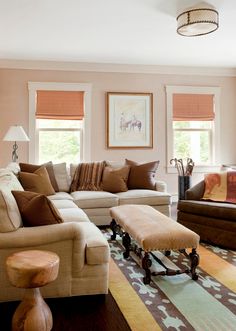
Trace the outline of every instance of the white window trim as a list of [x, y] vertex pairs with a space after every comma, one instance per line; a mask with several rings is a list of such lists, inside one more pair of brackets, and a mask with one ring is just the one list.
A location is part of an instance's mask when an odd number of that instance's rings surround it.
[[177, 93], [182, 94], [214, 94], [215, 112], [215, 116], [213, 134], [212, 140], [214, 141], [213, 146], [212, 164], [208, 165], [199, 166], [195, 166], [194, 171], [200, 173], [215, 171], [219, 169], [220, 163], [220, 91], [220, 87], [213, 87], [205, 86], [207, 87], [189, 86], [166, 86], [166, 94], [167, 116], [167, 135], [166, 139], [167, 143], [167, 160], [166, 167], [167, 173], [176, 173], [177, 171], [175, 167], [170, 165], [170, 161], [173, 157], [173, 128], [172, 124], [173, 106], [173, 94]]
[[38, 154], [39, 138], [38, 131], [36, 128], [36, 119], [35, 115], [36, 111], [36, 102], [37, 90], [45, 90], [68, 91], [84, 91], [84, 98], [85, 114], [83, 122], [83, 138], [82, 140], [83, 158], [81, 161], [85, 161], [87, 162], [91, 161], [91, 98], [92, 84], [84, 83], [69, 83], [47, 82], [28, 82], [29, 98], [29, 136], [30, 140], [29, 145], [29, 163], [38, 163]]

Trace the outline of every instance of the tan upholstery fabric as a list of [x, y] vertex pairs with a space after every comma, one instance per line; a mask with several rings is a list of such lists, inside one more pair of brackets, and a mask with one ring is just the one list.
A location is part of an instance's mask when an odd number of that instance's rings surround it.
[[43, 194], [47, 195], [51, 195], [55, 193], [55, 192], [51, 184], [48, 173], [45, 167], [41, 167], [38, 169], [33, 173], [23, 172], [19, 172], [19, 179], [24, 189], [24, 190]]
[[136, 189], [134, 190], [130, 190], [126, 192], [122, 192], [115, 194], [118, 196], [120, 205], [129, 204], [144, 204], [154, 206], [162, 205], [167, 204], [169, 205], [171, 202], [171, 195], [167, 193], [163, 193], [156, 191], [152, 190]]
[[156, 189], [156, 185], [155, 176], [159, 163], [159, 161], [149, 162], [150, 163], [139, 164], [136, 162], [126, 159], [124, 164], [131, 166], [131, 167], [128, 180], [128, 188], [131, 189], [147, 189], [154, 190]]
[[22, 219], [16, 202], [13, 195], [12, 196], [11, 190], [19, 190], [23, 191], [23, 188], [20, 183], [16, 177], [10, 170], [0, 169], [0, 232], [8, 232], [17, 230], [22, 224]]
[[121, 168], [115, 169], [111, 168], [113, 167], [106, 166], [104, 169], [103, 173], [102, 182], [102, 189], [109, 192], [113, 193], [120, 192], [125, 192], [128, 190], [127, 183], [130, 170], [130, 166], [125, 166]]
[[61, 208], [63, 209], [59, 209], [58, 211], [65, 223], [66, 222], [88, 222], [90, 221], [88, 217], [82, 209], [78, 208]]
[[103, 162], [98, 162], [80, 163], [77, 168], [74, 175], [71, 185], [71, 192], [82, 190], [97, 191], [98, 191], [102, 190], [101, 183], [103, 171], [105, 167], [105, 161], [101, 161]]
[[64, 192], [69, 192], [70, 188], [70, 179], [69, 175], [67, 171], [66, 163], [64, 162], [65, 163], [53, 164], [53, 167], [55, 176], [59, 189], [59, 191]]
[[[55, 281], [41, 289], [43, 297], [59, 297], [75, 295], [98, 294], [103, 294], [108, 292], [108, 262], [98, 263], [103, 259], [97, 256], [96, 264], [89, 265], [86, 260], [87, 241], [90, 246], [96, 244], [99, 250], [103, 247], [104, 261], [109, 257], [109, 247], [102, 234], [99, 229], [92, 225], [93, 237], [94, 243], [90, 240], [91, 228], [87, 223], [69, 222], [60, 224], [48, 225], [40, 227], [36, 227], [20, 228], [16, 231], [9, 233], [2, 234], [0, 242], [0, 270], [4, 271], [0, 273], [0, 282], [1, 286], [0, 297], [0, 301], [22, 300], [22, 291], [11, 286], [7, 278], [5, 270], [5, 261], [7, 256], [16, 251], [31, 249], [40, 249], [55, 252], [60, 258], [60, 265], [58, 277]], [[95, 256], [92, 256], [92, 262], [95, 262]]]
[[74, 201], [78, 207], [83, 208], [103, 208], [117, 206], [118, 204], [118, 197], [114, 194], [108, 192], [102, 191], [75, 191], [77, 192], [72, 192], [71, 195], [73, 197]]
[[50, 200], [46, 196], [41, 194], [28, 191], [12, 191], [17, 203], [18, 207], [20, 211], [24, 227], [25, 226], [39, 226], [53, 224], [62, 223], [63, 221], [56, 209]]
[[51, 200], [73, 200], [72, 196], [69, 193], [65, 192], [56, 192], [55, 194], [48, 196], [47, 197]]
[[43, 166], [45, 167], [47, 171], [52, 185], [56, 193], [57, 191], [58, 193], [59, 189], [55, 176], [53, 167], [53, 163], [51, 161], [41, 165], [30, 164], [28, 163], [19, 163], [20, 169], [20, 171], [25, 172], [33, 173], [38, 169]]
[[96, 235], [97, 233], [97, 228], [93, 223], [89, 222], [89, 224], [83, 224], [80, 226], [85, 227], [86, 227], [86, 241], [87, 245], [86, 250], [86, 258], [87, 264], [92, 265], [100, 264], [104, 263], [108, 263], [110, 259], [109, 249], [107, 249], [107, 241], [104, 236], [102, 237]]
[[200, 237], [195, 233], [168, 217], [160, 213], [150, 206], [142, 205], [124, 205], [111, 208], [110, 211], [112, 217], [125, 231], [129, 233], [132, 238], [136, 240], [139, 245], [146, 251], [161, 250], [166, 250], [190, 248], [197, 248]]

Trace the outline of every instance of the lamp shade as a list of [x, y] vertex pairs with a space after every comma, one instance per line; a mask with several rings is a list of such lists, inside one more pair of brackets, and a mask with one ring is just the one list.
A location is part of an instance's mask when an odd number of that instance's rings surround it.
[[11, 126], [5, 135], [3, 139], [5, 141], [29, 141], [29, 139], [24, 130], [22, 127], [23, 126], [14, 125], [16, 126]]
[[219, 25], [218, 13], [215, 9], [209, 8], [193, 8], [188, 10], [187, 10], [180, 14], [177, 18], [177, 30], [178, 34], [185, 36], [198, 36], [207, 34], [212, 32], [218, 29]]

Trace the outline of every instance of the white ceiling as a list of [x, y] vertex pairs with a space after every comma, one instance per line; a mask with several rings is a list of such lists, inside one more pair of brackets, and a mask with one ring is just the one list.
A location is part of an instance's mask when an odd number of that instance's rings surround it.
[[19, 0], [0, 0], [0, 59], [23, 60], [107, 63], [160, 65], [187, 66], [199, 66], [236, 68], [236, 0], [209, 0], [208, 3], [214, 6], [219, 12], [220, 27], [217, 31], [207, 35], [198, 37], [182, 37], [176, 33], [176, 16], [180, 11], [200, 2], [192, 0]]

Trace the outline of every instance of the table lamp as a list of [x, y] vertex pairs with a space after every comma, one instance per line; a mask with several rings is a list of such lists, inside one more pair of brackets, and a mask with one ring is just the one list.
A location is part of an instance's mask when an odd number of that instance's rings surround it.
[[18, 146], [16, 142], [19, 141], [29, 141], [29, 139], [24, 130], [22, 127], [23, 126], [14, 125], [16, 126], [11, 126], [8, 130], [3, 139], [3, 141], [14, 141], [12, 156], [12, 162], [17, 162], [18, 158], [17, 152]]

